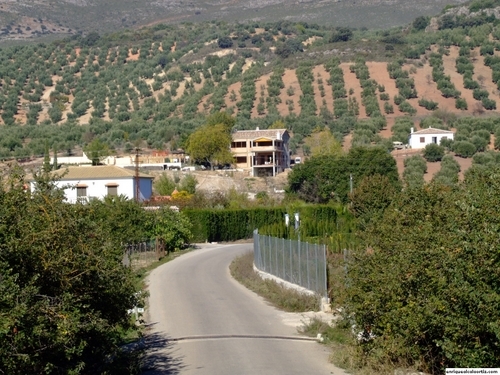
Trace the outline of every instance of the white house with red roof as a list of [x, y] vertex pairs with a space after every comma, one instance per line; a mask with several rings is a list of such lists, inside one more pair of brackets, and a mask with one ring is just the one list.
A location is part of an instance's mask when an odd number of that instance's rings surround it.
[[429, 144], [440, 144], [442, 139], [454, 139], [454, 133], [451, 131], [434, 128], [428, 128], [416, 131], [411, 127], [411, 133], [409, 137], [409, 143], [410, 148], [414, 149], [418, 149], [425, 148]]

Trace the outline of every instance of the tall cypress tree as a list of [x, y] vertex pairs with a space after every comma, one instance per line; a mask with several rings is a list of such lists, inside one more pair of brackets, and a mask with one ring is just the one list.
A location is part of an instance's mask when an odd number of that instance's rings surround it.
[[54, 156], [53, 165], [52, 169], [55, 170], [59, 169], [58, 168], [57, 151], [58, 153], [57, 147], [55, 144], [53, 150], [54, 152]]
[[46, 173], [50, 172], [52, 168], [51, 169], [50, 161], [49, 146], [47, 141], [46, 140], [44, 147], [44, 156], [43, 171]]

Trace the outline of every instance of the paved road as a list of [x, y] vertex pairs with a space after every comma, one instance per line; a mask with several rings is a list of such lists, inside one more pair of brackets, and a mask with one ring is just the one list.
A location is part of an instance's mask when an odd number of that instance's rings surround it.
[[284, 323], [285, 314], [266, 304], [260, 297], [244, 288], [230, 276], [228, 266], [236, 256], [252, 250], [252, 244], [233, 245], [205, 245], [200, 249], [182, 256], [154, 270], [148, 278], [150, 297], [147, 318], [150, 329], [147, 339], [148, 350], [146, 375], [165, 374], [244, 375], [267, 374], [271, 375], [340, 374], [345, 373], [329, 364], [327, 348], [298, 334], [296, 328]]

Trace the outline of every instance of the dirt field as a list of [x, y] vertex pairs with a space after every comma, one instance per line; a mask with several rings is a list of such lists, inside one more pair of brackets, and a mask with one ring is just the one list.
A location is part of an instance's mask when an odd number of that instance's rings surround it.
[[[429, 51], [419, 59], [410, 61], [403, 66], [414, 80], [418, 98], [409, 100], [410, 104], [418, 111], [414, 117], [415, 129], [422, 118], [431, 115], [431, 111], [419, 106], [418, 101], [423, 98], [438, 103], [439, 109], [460, 115], [474, 115], [481, 108], [481, 103], [473, 98], [472, 91], [464, 88], [462, 76], [456, 71], [455, 63], [459, 53], [458, 47], [450, 46], [448, 55], [443, 56], [444, 70], [468, 104], [468, 111], [455, 109], [455, 99], [443, 97], [432, 79], [432, 69], [428, 61]], [[387, 69], [387, 62], [366, 62], [370, 77], [385, 88], [385, 92], [389, 95], [389, 102], [394, 108], [394, 113], [386, 116], [388, 126], [379, 133], [384, 138], [390, 138], [392, 134], [391, 129], [396, 119], [405, 114], [400, 112], [393, 99], [399, 93], [394, 80], [390, 78]], [[282, 78], [285, 86], [280, 93], [281, 103], [276, 106], [280, 114], [286, 116], [292, 113], [299, 115], [301, 110], [299, 103], [302, 92], [294, 69], [286, 69]], [[330, 77], [322, 64], [312, 67], [314, 96], [318, 112], [324, 104], [330, 112], [334, 110], [331, 86], [327, 84]], [[481, 87], [489, 92], [491, 99], [496, 101], [499, 108], [495, 113], [500, 111], [500, 93], [492, 79], [492, 70], [484, 65], [484, 60], [477, 47], [471, 54], [471, 60], [474, 65], [474, 79], [480, 83]], [[348, 93], [351, 89], [359, 105], [359, 119], [366, 118], [366, 111], [362, 104], [360, 83], [355, 74], [350, 72], [349, 67], [352, 63], [342, 63], [341, 67], [344, 75], [345, 87]], [[265, 101], [268, 95], [267, 84], [270, 73], [256, 79], [256, 99], [251, 114], [253, 118], [265, 116], [256, 110], [262, 98], [266, 107]], [[224, 99], [226, 108], [233, 107], [235, 115], [238, 111], [236, 104], [240, 99], [241, 81], [230, 85]], [[47, 87], [42, 96], [40, 120], [48, 119], [49, 100], [50, 94], [56, 87]], [[26, 101], [20, 97], [19, 113], [15, 115], [15, 120], [21, 123], [26, 123]], [[210, 98], [212, 93], [203, 97], [197, 107], [199, 112], [207, 114], [210, 110]], [[180, 84], [173, 100], [181, 97], [190, 78], [186, 77]], [[62, 121], [66, 120], [74, 98], [69, 94], [69, 100], [63, 113]], [[426, 179], [430, 179], [439, 168], [439, 164], [429, 165]], [[160, 93], [170, 88], [170, 82], [165, 82], [161, 88], [152, 94], [156, 99]], [[352, 138], [352, 133], [345, 137], [343, 148], [349, 150]], [[78, 119], [81, 124], [90, 122], [91, 107], [86, 115]], [[465, 171], [470, 165], [470, 159], [457, 159]], [[133, 54], [130, 49], [127, 60], [131, 61], [139, 59], [139, 53]], [[193, 85], [196, 91], [201, 89], [204, 83], [203, 78], [201, 83]], [[243, 70], [247, 69], [254, 61], [249, 57]], [[109, 121], [108, 106], [106, 99], [106, 110], [103, 118]], [[379, 106], [382, 112], [384, 103], [377, 93]], [[230, 54], [233, 50], [225, 50], [216, 54]], [[54, 85], [61, 77], [53, 76]], [[149, 79], [145, 83], [152, 84], [155, 80]], [[489, 147], [492, 149], [494, 141], [493, 136]], [[175, 42], [170, 51], [175, 51], [176, 46]], [[80, 55], [80, 50], [76, 49], [76, 55]], [[175, 112], [180, 114], [181, 106]], [[398, 164], [401, 158], [398, 154]]]
[[348, 94], [352, 88], [354, 92], [352, 96], [356, 98], [356, 99], [359, 104], [359, 114], [358, 118], [362, 119], [367, 118], [366, 112], [364, 107], [362, 104], [362, 100], [361, 95], [362, 89], [359, 81], [356, 77], [355, 73], [351, 73], [349, 67], [353, 64], [347, 63], [342, 63], [341, 66], [344, 74], [345, 88]]
[[[300, 110], [299, 99], [302, 94], [298, 80], [294, 70], [286, 69], [282, 78], [284, 83], [285, 88], [281, 91], [280, 95], [281, 103], [277, 105], [277, 108], [280, 113], [284, 115], [288, 115], [290, 113], [300, 114]], [[289, 106], [286, 101], [293, 102], [293, 110], [289, 112]], [[287, 91], [290, 87], [294, 93], [292, 95], [288, 95]]]

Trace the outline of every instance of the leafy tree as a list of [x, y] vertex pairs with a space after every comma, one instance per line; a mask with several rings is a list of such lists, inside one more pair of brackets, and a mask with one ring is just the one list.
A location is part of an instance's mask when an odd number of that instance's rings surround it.
[[156, 193], [157, 193], [162, 196], [170, 196], [175, 189], [176, 187], [176, 182], [166, 174], [162, 174], [159, 178], [159, 179], [155, 181], [154, 186]]
[[228, 113], [224, 111], [219, 111], [221, 112], [216, 112], [207, 117], [206, 121], [206, 125], [211, 126], [222, 124], [227, 132], [231, 132], [237, 120]]
[[84, 146], [84, 151], [88, 158], [92, 161], [92, 165], [98, 165], [107, 157], [111, 154], [111, 153], [107, 144], [102, 142], [97, 138], [85, 147]]
[[364, 246], [358, 251], [352, 249], [347, 271], [347, 299], [343, 306], [347, 315], [368, 339], [359, 342], [363, 362], [389, 363], [393, 366], [417, 366], [427, 373], [442, 373], [446, 367], [492, 367], [497, 364], [500, 353], [497, 338], [498, 305], [500, 298], [497, 281], [500, 276], [497, 257], [492, 256], [492, 250], [500, 245], [497, 234], [500, 224], [497, 212], [500, 194], [499, 168], [473, 168], [466, 173], [464, 184], [454, 187], [432, 184], [423, 188], [410, 190], [397, 197], [381, 219], [359, 234], [370, 248], [369, 253]]
[[[108, 372], [111, 366], [109, 360], [119, 352], [123, 330], [135, 330], [126, 311], [136, 303], [133, 276], [130, 269], [123, 266], [121, 260], [123, 253], [119, 238], [93, 217], [94, 211], [88, 206], [63, 203], [62, 194], [58, 194], [52, 182], [48, 180], [40, 184], [50, 188], [29, 194], [23, 189], [24, 177], [20, 171], [11, 170], [5, 185], [0, 186], [0, 273], [1, 277], [0, 288], [0, 372], [11, 374], [92, 374]], [[41, 181], [41, 176], [35, 176], [38, 185]]]
[[50, 164], [50, 154], [48, 142], [46, 140], [45, 145], [44, 152], [44, 156], [43, 171], [46, 173], [50, 172], [52, 170], [52, 166]]
[[231, 38], [228, 36], [222, 36], [224, 37], [220, 37], [217, 42], [219, 47], [222, 48], [230, 48], [233, 46], [233, 42]]
[[429, 17], [425, 16], [418, 16], [413, 22], [413, 28], [416, 30], [423, 30], [429, 25], [430, 21]]
[[150, 237], [158, 238], [165, 244], [165, 248], [169, 251], [174, 251], [182, 249], [187, 244], [188, 244], [192, 237], [191, 228], [192, 226], [189, 220], [181, 213], [176, 212], [165, 206], [154, 212], [149, 219]]
[[195, 194], [196, 192], [196, 186], [198, 182], [195, 176], [191, 174], [188, 174], [184, 176], [184, 178], [180, 181], [179, 190], [181, 191], [185, 191], [190, 194]]
[[304, 201], [322, 203], [332, 200], [343, 202], [347, 202], [350, 188], [350, 177], [353, 176], [353, 188], [366, 177], [378, 174], [387, 177], [391, 184], [395, 186], [400, 186], [399, 178], [394, 158], [382, 147], [355, 147], [350, 150], [348, 154], [340, 156], [324, 155], [310, 158], [303, 163], [296, 166], [288, 176], [288, 193], [294, 194]]
[[187, 151], [192, 159], [202, 163], [207, 163], [212, 170], [216, 164], [221, 164], [232, 163], [233, 157], [229, 148], [231, 141], [231, 136], [224, 124], [218, 124], [214, 125], [206, 125], [201, 127], [191, 134], [188, 139]]
[[305, 144], [310, 148], [310, 156], [333, 155], [340, 155], [342, 152], [342, 146], [338, 140], [334, 137], [329, 128], [325, 127], [324, 129], [318, 128], [305, 140]]
[[433, 144], [429, 144], [425, 147], [423, 156], [427, 161], [432, 162], [440, 161], [443, 157], [445, 153], [445, 149], [443, 146], [432, 143]]
[[468, 141], [457, 141], [455, 142], [454, 142], [452, 150], [456, 153], [456, 155], [466, 158], [471, 157], [476, 153], [476, 146], [472, 143]]
[[330, 37], [329, 40], [330, 43], [339, 42], [344, 42], [348, 41], [352, 38], [353, 34], [352, 30], [350, 28], [346, 27], [337, 27]]
[[392, 203], [399, 191], [396, 185], [392, 183], [387, 176], [375, 174], [376, 175], [367, 176], [362, 179], [359, 184], [350, 196], [351, 202], [349, 209], [358, 219], [360, 227], [365, 228], [369, 222], [378, 220], [388, 206]]

